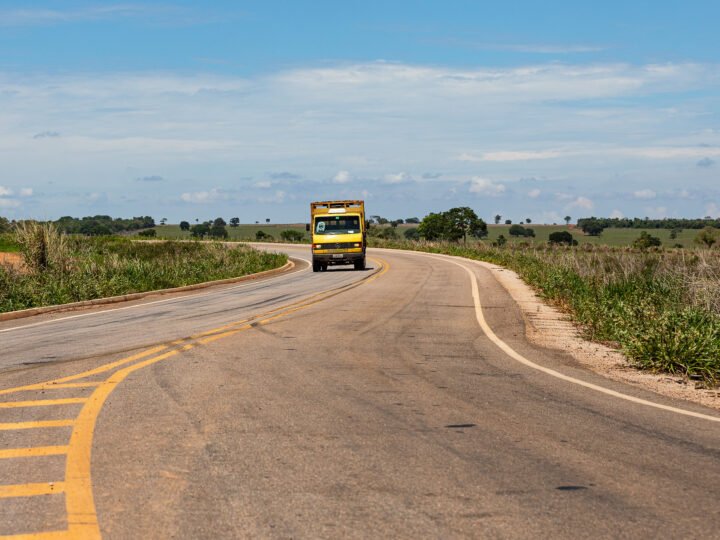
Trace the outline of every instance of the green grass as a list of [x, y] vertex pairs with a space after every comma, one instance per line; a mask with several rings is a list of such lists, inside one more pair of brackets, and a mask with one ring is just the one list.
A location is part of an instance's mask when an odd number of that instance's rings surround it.
[[[603, 234], [597, 237], [586, 236], [580, 229], [563, 225], [547, 225], [523, 224], [535, 230], [536, 238], [514, 238], [509, 235], [510, 225], [488, 225], [488, 241], [493, 242], [502, 234], [512, 244], [518, 244], [529, 243], [533, 245], [543, 244], [547, 242], [551, 233], [558, 231], [569, 231], [580, 244], [619, 246], [630, 246], [634, 240], [638, 238], [643, 231], [660, 238], [664, 247], [674, 247], [677, 243], [686, 248], [695, 247], [694, 240], [699, 231], [687, 229], [679, 233], [676, 239], [670, 239], [671, 231], [666, 229], [626, 229], [616, 228], [606, 229]], [[227, 227], [230, 241], [255, 241], [257, 231], [261, 230], [268, 234], [272, 235], [275, 241], [281, 241], [280, 232], [287, 229], [297, 230], [305, 233], [305, 241], [310, 242], [310, 234], [305, 232], [305, 224], [242, 224], [237, 227]], [[167, 225], [155, 227], [157, 238], [174, 239], [191, 239], [191, 233], [180, 230], [179, 225]], [[405, 224], [397, 226], [397, 234], [401, 239], [405, 230], [418, 226]]]
[[0, 265], [0, 312], [16, 310], [175, 287], [246, 275], [282, 266], [287, 260], [287, 256], [262, 252], [241, 245], [229, 247], [213, 242], [133, 242], [126, 238], [70, 238], [65, 254], [56, 257], [48, 268], [21, 273]]
[[716, 386], [720, 381], [720, 250], [672, 250], [647, 252], [607, 246], [590, 246], [571, 248], [540, 246], [508, 246], [496, 249], [485, 243], [476, 243], [466, 247], [454, 244], [396, 242], [374, 242], [385, 246], [449, 254], [495, 263], [514, 270], [543, 296], [569, 314], [583, 329], [587, 338], [620, 347], [632, 362], [639, 368], [684, 375], [701, 381], [708, 386]]
[[18, 252], [20, 249], [20, 247], [14, 239], [12, 235], [8, 234], [0, 234], [0, 252]]
[[[635, 229], [613, 228], [606, 229], [599, 237], [586, 236], [580, 229], [563, 225], [545, 225], [523, 224], [524, 227], [532, 228], [537, 236], [528, 238], [524, 237], [518, 238], [511, 237], [509, 233], [510, 225], [488, 225], [488, 241], [493, 242], [502, 234], [512, 244], [529, 243], [535, 245], [547, 243], [551, 233], [559, 231], [569, 231], [580, 244], [619, 246], [630, 246], [634, 240], [638, 238], [643, 231], [660, 238], [664, 247], [672, 247], [676, 244], [680, 244], [686, 248], [695, 247], [694, 239], [700, 231], [687, 229], [679, 233], [676, 239], [670, 239], [671, 231], [666, 229]], [[414, 226], [400, 225], [397, 232], [401, 237], [405, 229]]]
[[[257, 231], [262, 231], [273, 236], [274, 241], [281, 241], [280, 233], [285, 230], [296, 230], [304, 233], [307, 242], [310, 242], [310, 234], [305, 232], [305, 224], [242, 224], [237, 227], [226, 226], [229, 235], [228, 241], [255, 241]], [[167, 224], [154, 227], [157, 232], [157, 238], [172, 239], [172, 240], [183, 239], [191, 239], [192, 237], [189, 231], [182, 231], [178, 225], [173, 225]]]

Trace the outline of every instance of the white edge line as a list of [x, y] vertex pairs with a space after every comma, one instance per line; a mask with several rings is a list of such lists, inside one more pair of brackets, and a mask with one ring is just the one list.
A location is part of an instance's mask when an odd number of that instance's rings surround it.
[[420, 252], [408, 252], [410, 253], [424, 255], [432, 258], [444, 260], [460, 267], [467, 272], [471, 280], [472, 294], [475, 308], [476, 318], [482, 330], [491, 341], [506, 354], [521, 364], [556, 378], [608, 395], [634, 403], [675, 413], [714, 422], [720, 422], [720, 417], [703, 414], [653, 402], [616, 391], [566, 375], [557, 371], [532, 362], [517, 352], [495, 334], [485, 319], [482, 309], [477, 281], [477, 277], [471, 269], [447, 256], [436, 254], [428, 254]]
[[[199, 293], [192, 294], [188, 294], [171, 298], [136, 304], [129, 306], [120, 307], [85, 313], [52, 319], [15, 327], [0, 329], [0, 333], [4, 333], [55, 323], [62, 322], [74, 319], [100, 315], [108, 313], [144, 307], [169, 302], [176, 301], [191, 297], [196, 297], [201, 295], [208, 296], [212, 294], [219, 294], [217, 290], [206, 289], [204, 293], [201, 289]], [[245, 283], [223, 288], [222, 292], [244, 288], [256, 285], [261, 281], [253, 281], [255, 282]], [[310, 261], [301, 257], [293, 257], [309, 264]], [[309, 267], [300, 271], [301, 272], [307, 271]], [[287, 277], [287, 274], [284, 276], [277, 277]], [[87, 306], [89, 308], [95, 306]]]

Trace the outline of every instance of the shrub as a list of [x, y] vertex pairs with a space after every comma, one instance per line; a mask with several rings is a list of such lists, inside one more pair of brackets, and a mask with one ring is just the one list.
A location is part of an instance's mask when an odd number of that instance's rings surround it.
[[557, 231], [549, 234], [549, 242], [552, 244], [564, 244], [572, 246], [575, 246], [579, 243], [573, 237], [571, 233], [567, 231]]
[[304, 239], [305, 235], [303, 232], [297, 230], [289, 229], [281, 231], [280, 236], [283, 240], [290, 242], [300, 242]]
[[646, 231], [642, 231], [640, 237], [634, 240], [632, 244], [633, 247], [639, 249], [647, 249], [651, 247], [659, 247], [662, 243], [660, 238], [650, 235]]
[[155, 229], [147, 229], [140, 231], [137, 236], [148, 237], [156, 237], [157, 233]]
[[409, 228], [404, 231], [404, 237], [409, 240], [416, 241], [420, 239], [420, 235], [417, 227], [412, 227], [414, 228]]

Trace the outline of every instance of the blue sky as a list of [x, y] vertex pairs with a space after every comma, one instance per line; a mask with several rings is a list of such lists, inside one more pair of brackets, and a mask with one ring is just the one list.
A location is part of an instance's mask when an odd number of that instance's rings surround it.
[[720, 52], [719, 2], [584, 2], [376, 1], [152, 2], [0, 2], [0, 216], [47, 219], [69, 214], [153, 215], [175, 221], [239, 216], [244, 223], [269, 218], [277, 222], [305, 221], [310, 199], [364, 197], [371, 213], [393, 218], [418, 216], [460, 205], [473, 207], [482, 217], [530, 218], [535, 222], [560, 222], [564, 216], [720, 216]]

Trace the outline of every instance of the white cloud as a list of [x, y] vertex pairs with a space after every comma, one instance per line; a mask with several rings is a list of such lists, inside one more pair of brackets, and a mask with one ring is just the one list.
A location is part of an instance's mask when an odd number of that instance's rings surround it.
[[404, 172], [393, 174], [386, 174], [384, 177], [384, 182], [388, 184], [398, 184], [407, 182], [412, 180], [412, 177], [408, 173]]
[[345, 170], [341, 170], [336, 173], [332, 180], [335, 184], [345, 184], [351, 181], [352, 177], [349, 172]]
[[531, 189], [527, 194], [530, 198], [534, 199], [538, 198], [541, 194], [542, 193], [540, 189]]
[[578, 196], [580, 197], [575, 198], [571, 203], [566, 206], [567, 209], [571, 209], [575, 208], [587, 210], [591, 210], [595, 207], [593, 201], [588, 198], [583, 196]]
[[[85, 211], [52, 194], [48, 178], [64, 178], [62, 190], [84, 194], [98, 189], [97, 177], [115, 202], [126, 191], [127, 163], [138, 168], [130, 177], [157, 170], [178, 185], [173, 207], [160, 205], [167, 199], [159, 182], [140, 185], [149, 212], [166, 212], [182, 219], [183, 202], [238, 201], [252, 211], [250, 199], [241, 199], [240, 189], [254, 184], [238, 185], [237, 173], [264, 180], [253, 187], [272, 191], [280, 184], [291, 195], [289, 177], [273, 182], [267, 171], [289, 171], [302, 177], [297, 189], [318, 179], [318, 193], [344, 179], [342, 172], [352, 171], [352, 178], [379, 178], [374, 194], [377, 203], [389, 204], [387, 194], [400, 189], [386, 185], [415, 181], [406, 171], [444, 171], [438, 182], [424, 182], [402, 201], [411, 213], [419, 213], [447, 195], [449, 184], [468, 190], [466, 179], [478, 174], [491, 178], [543, 178], [542, 183], [522, 185], [516, 198], [508, 197], [504, 213], [527, 212], [520, 207], [537, 185], [546, 197], [557, 191], [566, 191], [558, 212], [598, 184], [607, 192], [608, 207], [639, 214], [644, 203], [615, 194], [635, 190], [614, 174], [632, 170], [638, 189], [650, 185], [663, 196], [675, 189], [677, 178], [664, 163], [674, 159], [688, 170], [685, 179], [696, 199], [714, 198], [712, 170], [693, 165], [704, 158], [720, 160], [720, 131], [705, 130], [701, 120], [715, 109], [704, 101], [691, 101], [684, 91], [698, 89], [715, 96], [720, 85], [718, 66], [691, 63], [641, 66], [625, 64], [589, 65], [550, 64], [510, 68], [467, 69], [376, 62], [293, 69], [247, 77], [199, 74], [135, 73], [55, 75], [0, 72], [0, 92], [9, 113], [0, 126], [5, 178], [23, 178], [28, 185], [43, 186], [44, 210], [50, 216]], [[477, 194], [498, 195], [511, 191], [500, 182], [484, 180], [468, 184]], [[674, 115], [653, 106], [655, 95], [673, 96]], [[54, 128], [63, 136], [41, 141], [30, 138]], [[133, 206], [108, 206], [116, 215], [132, 215]], [[305, 208], [298, 201], [292, 215], [304, 216]], [[698, 212], [689, 206], [672, 212]]]
[[646, 208], [647, 216], [653, 219], [663, 219], [668, 217], [668, 211], [666, 207], [662, 206], [657, 206], [659, 207], [654, 207]]
[[557, 158], [570, 153], [553, 150], [546, 150], [544, 151], [500, 151], [485, 153], [479, 157], [466, 153], [461, 154], [458, 159], [459, 161], [478, 162], [493, 162], [516, 161], [543, 160]]
[[480, 177], [473, 177], [470, 182], [469, 192], [494, 197], [499, 196], [506, 192], [506, 186], [500, 183], [496, 183], [488, 179]]
[[20, 206], [20, 202], [14, 199], [12, 199], [0, 198], [0, 208], [17, 208]]
[[720, 207], [717, 203], [713, 202], [706, 204], [705, 210], [705, 214], [714, 218], [720, 218]]
[[648, 189], [644, 189], [642, 190], [638, 190], [633, 193], [633, 197], [637, 199], [644, 199], [642, 200], [652, 199], [656, 198], [657, 195], [655, 191]]
[[31, 197], [33, 194], [33, 189], [31, 188], [21, 188], [19, 192], [19, 196], [22, 197]]
[[217, 188], [213, 188], [207, 191], [191, 192], [182, 193], [180, 197], [181, 200], [188, 203], [205, 204], [227, 199], [227, 195]]
[[12, 189], [4, 187], [5, 186], [0, 186], [0, 197], [9, 196], [13, 195], [13, 193], [14, 193]]
[[616, 209], [612, 211], [610, 215], [611, 218], [622, 219], [624, 218], [624, 214], [619, 210]]

